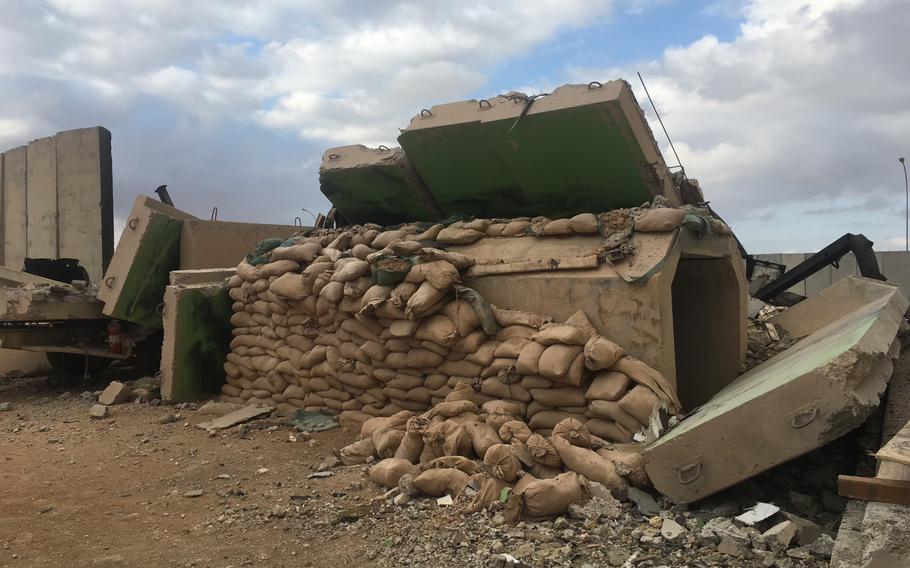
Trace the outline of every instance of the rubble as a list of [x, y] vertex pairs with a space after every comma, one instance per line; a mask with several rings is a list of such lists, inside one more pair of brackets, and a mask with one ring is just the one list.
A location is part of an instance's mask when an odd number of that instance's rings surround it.
[[135, 394], [132, 390], [122, 383], [118, 381], [112, 381], [104, 390], [98, 398], [99, 404], [106, 405], [110, 405], [121, 404], [129, 401], [134, 398]]
[[111, 413], [109, 406], [101, 404], [94, 404], [89, 410], [89, 414], [91, 418], [96, 419], [101, 419], [109, 417]]

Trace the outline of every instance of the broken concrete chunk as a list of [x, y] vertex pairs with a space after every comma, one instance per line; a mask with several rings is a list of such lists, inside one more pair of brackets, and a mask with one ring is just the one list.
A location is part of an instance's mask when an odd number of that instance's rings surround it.
[[682, 544], [685, 540], [688, 531], [672, 519], [664, 519], [660, 529], [660, 533], [664, 540], [672, 544]]
[[797, 527], [796, 540], [798, 545], [803, 546], [811, 544], [822, 534], [822, 530], [820, 526], [813, 522], [788, 512], [782, 511], [782, 515], [788, 520], [794, 523]]
[[785, 550], [789, 547], [790, 543], [796, 535], [797, 529], [795, 523], [788, 521], [783, 521], [763, 533], [762, 536], [770, 551], [778, 552]]
[[628, 487], [628, 498], [635, 503], [640, 512], [645, 515], [655, 515], [659, 513], [661, 509], [654, 498], [648, 493], [635, 487]]
[[95, 404], [90, 408], [89, 413], [90, 417], [96, 419], [101, 419], [106, 418], [110, 416], [110, 409], [108, 406], [101, 404]]
[[132, 399], [134, 395], [133, 391], [127, 387], [122, 383], [118, 381], [112, 381], [104, 390], [98, 398], [98, 402], [103, 405], [111, 405], [124, 403]]
[[743, 544], [729, 537], [725, 536], [721, 538], [719, 545], [718, 543], [717, 551], [723, 554], [731, 556], [740, 557], [745, 556], [749, 553], [749, 549]]
[[736, 520], [748, 526], [752, 526], [776, 514], [781, 509], [773, 504], [759, 502], [755, 505], [740, 515], [735, 517]]

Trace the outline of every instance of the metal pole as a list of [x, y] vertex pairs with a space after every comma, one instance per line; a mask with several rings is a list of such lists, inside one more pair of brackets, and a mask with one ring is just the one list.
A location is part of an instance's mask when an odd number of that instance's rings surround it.
[[905, 179], [906, 212], [905, 231], [905, 251], [910, 252], [910, 184], [908, 184], [908, 177], [906, 165], [904, 156], [898, 159], [902, 166]]

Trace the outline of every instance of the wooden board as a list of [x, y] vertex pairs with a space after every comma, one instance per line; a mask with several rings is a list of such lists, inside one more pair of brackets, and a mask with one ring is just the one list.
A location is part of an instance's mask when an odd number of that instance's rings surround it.
[[867, 501], [897, 504], [902, 505], [910, 505], [910, 481], [840, 475], [838, 479], [838, 494], [842, 496]]
[[910, 466], [910, 422], [909, 422], [899, 431], [875, 454], [875, 458], [879, 461], [885, 461], [897, 463]]

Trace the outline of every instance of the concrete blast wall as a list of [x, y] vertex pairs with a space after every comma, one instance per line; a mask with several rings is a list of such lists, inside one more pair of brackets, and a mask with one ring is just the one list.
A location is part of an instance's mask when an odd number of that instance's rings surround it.
[[34, 140], [26, 146], [12, 149], [0, 155], [0, 236], [4, 245], [0, 249], [0, 264], [21, 271], [25, 258], [77, 258], [86, 269], [92, 282], [100, 280], [113, 253], [113, 206], [110, 132], [100, 126], [58, 133], [54, 136]]

